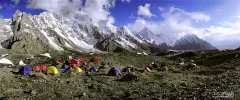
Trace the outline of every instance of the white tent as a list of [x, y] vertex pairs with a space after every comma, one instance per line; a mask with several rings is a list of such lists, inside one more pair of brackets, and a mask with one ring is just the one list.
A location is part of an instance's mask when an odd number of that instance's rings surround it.
[[41, 54], [39, 55], [47, 57], [51, 58], [50, 54], [48, 53], [44, 53], [46, 54]]
[[3, 59], [0, 59], [0, 64], [13, 65], [13, 63], [9, 60], [5, 58], [1, 58]]
[[10, 54], [2, 54], [1, 57], [2, 58], [6, 57]]
[[21, 60], [20, 59], [19, 65], [22, 66], [27, 65]]

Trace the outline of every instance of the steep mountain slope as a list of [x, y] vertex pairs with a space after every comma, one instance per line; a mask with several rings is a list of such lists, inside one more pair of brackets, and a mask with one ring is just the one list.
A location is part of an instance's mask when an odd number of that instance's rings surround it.
[[196, 36], [190, 35], [191, 36], [186, 36], [177, 41], [174, 37], [165, 36], [161, 34], [154, 34], [147, 28], [142, 29], [141, 31], [134, 34], [125, 26], [117, 27], [108, 22], [103, 20], [99, 21], [93, 21], [90, 17], [83, 13], [78, 13], [72, 16], [62, 16], [47, 12], [44, 12], [39, 15], [33, 16], [24, 12], [17, 10], [11, 19], [0, 19], [0, 42], [1, 44], [0, 49], [3, 48], [10, 49], [17, 52], [22, 53], [41, 53], [45, 52], [54, 51], [74, 50], [84, 52], [117, 51], [144, 51], [157, 52], [163, 49], [191, 50], [195, 50], [216, 49], [205, 41], [200, 39]]
[[176, 41], [175, 46], [174, 44], [174, 49], [179, 50], [210, 50], [217, 49], [217, 48], [213, 46], [209, 43], [208, 42], [201, 39], [197, 36], [193, 34], [189, 35], [186, 35], [180, 39]]
[[144, 28], [140, 31], [136, 33], [137, 36], [151, 43], [160, 44], [165, 43], [169, 45], [173, 46], [176, 39], [173, 37], [165, 36], [162, 34], [155, 34], [148, 28], [146, 27]]
[[160, 48], [165, 49], [185, 50], [206, 50], [217, 49], [211, 45], [211, 44], [206, 41], [202, 40], [203, 39], [198, 38], [198, 36], [191, 34], [193, 35], [188, 35], [184, 36], [178, 40], [176, 38], [168, 36], [164, 36], [163, 34], [154, 34], [151, 30], [146, 27], [140, 31], [136, 33], [136, 36], [144, 40], [149, 43], [157, 44]]
[[48, 12], [44, 12], [39, 15], [33, 16], [20, 11], [16, 11], [16, 12], [13, 16], [12, 20], [0, 20], [0, 23], [3, 23], [3, 26], [1, 26], [0, 35], [1, 33], [1, 44], [3, 48], [17, 50], [20, 52], [30, 52], [34, 53], [50, 51], [56, 50], [61, 51], [65, 50], [66, 48], [81, 51], [97, 51], [101, 50], [108, 51], [113, 51], [120, 48], [128, 50], [143, 50], [139, 46], [147, 44], [145, 42], [139, 39], [128, 30], [126, 26], [120, 27], [118, 28], [109, 23], [105, 21], [99, 21], [97, 22], [93, 20], [85, 14], [79, 13], [71, 17], [66, 17], [54, 14]]

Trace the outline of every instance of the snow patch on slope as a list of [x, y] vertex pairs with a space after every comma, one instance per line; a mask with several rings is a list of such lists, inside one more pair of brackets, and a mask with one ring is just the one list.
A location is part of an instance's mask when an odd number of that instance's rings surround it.
[[64, 49], [57, 45], [51, 38], [47, 36], [47, 33], [42, 30], [41, 31], [47, 39], [51, 47], [52, 47], [56, 50], [61, 51], [65, 50]]

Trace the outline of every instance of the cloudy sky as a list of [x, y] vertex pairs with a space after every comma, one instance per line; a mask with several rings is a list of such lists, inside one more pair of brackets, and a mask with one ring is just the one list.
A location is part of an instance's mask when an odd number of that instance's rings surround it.
[[187, 34], [195, 34], [211, 43], [214, 46], [220, 49], [232, 49], [240, 47], [240, 0], [0, 0], [0, 18], [11, 18], [14, 13], [16, 9], [29, 13], [36, 15], [44, 11], [48, 11], [54, 13], [65, 15], [69, 15], [81, 12], [85, 13], [95, 20], [106, 20], [116, 26], [121, 26], [125, 25], [132, 31], [140, 31], [142, 28], [147, 27], [156, 34], [165, 34], [166, 36], [179, 38]]

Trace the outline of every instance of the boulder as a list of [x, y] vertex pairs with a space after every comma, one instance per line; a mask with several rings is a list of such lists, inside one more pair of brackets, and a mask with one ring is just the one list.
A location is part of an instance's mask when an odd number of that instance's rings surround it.
[[137, 76], [135, 73], [129, 73], [127, 74], [117, 81], [119, 81], [123, 82], [128, 81], [133, 81], [137, 80], [138, 77]]

